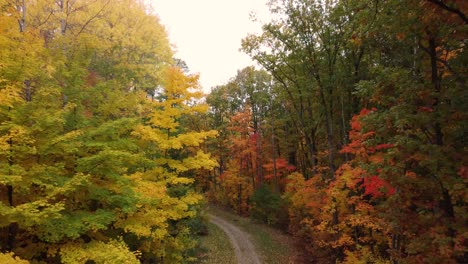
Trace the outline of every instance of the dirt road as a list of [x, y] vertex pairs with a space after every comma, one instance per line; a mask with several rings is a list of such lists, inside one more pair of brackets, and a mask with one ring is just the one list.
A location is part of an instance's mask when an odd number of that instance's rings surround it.
[[256, 252], [254, 247], [248, 235], [244, 232], [234, 225], [226, 221], [221, 218], [211, 214], [209, 214], [210, 220], [211, 222], [221, 228], [228, 236], [232, 244], [235, 251], [236, 256], [238, 264], [261, 264], [260, 258]]

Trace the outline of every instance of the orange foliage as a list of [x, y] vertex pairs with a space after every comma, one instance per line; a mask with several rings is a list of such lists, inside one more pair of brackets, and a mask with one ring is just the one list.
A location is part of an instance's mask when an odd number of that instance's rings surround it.
[[253, 184], [252, 180], [244, 175], [240, 174], [238, 170], [239, 164], [236, 163], [236, 161], [231, 161], [228, 165], [228, 170], [223, 173], [219, 179], [221, 183], [221, 187], [223, 188], [223, 194], [225, 197], [225, 204], [231, 207], [240, 214], [247, 215], [250, 209], [249, 200], [253, 193]]
[[[289, 164], [287, 160], [282, 158], [278, 158], [273, 161], [271, 159], [269, 163], [263, 164], [263, 168], [265, 173], [264, 179], [268, 181], [275, 181], [279, 184], [279, 188], [282, 192], [284, 190], [286, 185], [289, 181], [287, 177], [285, 177], [297, 169], [296, 168], [296, 167], [290, 164]], [[275, 169], [276, 171], [276, 176], [275, 173]]]

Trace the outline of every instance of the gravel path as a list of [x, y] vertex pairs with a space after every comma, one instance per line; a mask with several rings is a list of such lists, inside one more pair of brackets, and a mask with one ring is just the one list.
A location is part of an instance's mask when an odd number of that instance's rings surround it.
[[221, 228], [228, 236], [232, 244], [239, 264], [261, 264], [260, 258], [256, 252], [254, 247], [247, 233], [244, 232], [234, 225], [226, 221], [221, 218], [211, 214], [209, 214], [210, 221], [214, 224]]

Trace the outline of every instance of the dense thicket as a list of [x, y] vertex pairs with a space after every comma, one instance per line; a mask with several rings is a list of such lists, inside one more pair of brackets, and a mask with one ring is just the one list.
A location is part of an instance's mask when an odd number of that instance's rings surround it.
[[215, 136], [216, 132], [197, 129], [182, 124], [206, 111], [208, 106], [198, 103], [202, 94], [199, 90], [198, 77], [186, 75], [183, 70], [175, 66], [166, 33], [156, 17], [147, 14], [141, 2], [132, 0], [32, 1], [0, 0], [0, 262], [64, 263], [160, 263], [176, 263], [188, 261], [193, 257], [195, 227], [198, 226], [201, 196], [191, 186], [198, 169], [212, 169], [216, 164], [200, 147], [206, 138]]
[[274, 0], [269, 3], [276, 19], [264, 25], [262, 34], [248, 36], [243, 40], [242, 49], [265, 69], [257, 70], [251, 67], [243, 69], [229, 83], [214, 88], [207, 101], [211, 106], [211, 124], [221, 134], [211, 145], [221, 166], [209, 180], [211, 199], [231, 206], [241, 214], [249, 214], [268, 223], [284, 226], [303, 240], [314, 262], [331, 263], [342, 261], [349, 263], [467, 263], [466, 238], [467, 209], [466, 204], [467, 166], [466, 137], [467, 133], [466, 66], [467, 60], [466, 47], [468, 2], [464, 1], [396, 0], [377, 1], [351, 0], [344, 1]]

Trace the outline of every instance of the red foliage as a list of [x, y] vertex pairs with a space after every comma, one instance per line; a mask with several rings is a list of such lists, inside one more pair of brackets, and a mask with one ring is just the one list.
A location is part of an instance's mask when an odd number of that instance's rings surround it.
[[365, 108], [360, 111], [359, 115], [356, 115], [352, 117], [351, 124], [351, 129], [355, 131], [360, 131], [361, 129], [361, 124], [359, 119], [364, 116], [365, 116], [374, 111], [376, 111], [376, 108], [368, 109]]
[[[395, 145], [387, 143], [379, 144], [375, 146], [368, 146], [364, 143], [375, 136], [376, 132], [371, 131], [362, 134], [361, 118], [376, 110], [375, 108], [371, 109], [362, 109], [359, 115], [354, 116], [351, 121], [351, 125], [352, 129], [349, 133], [351, 142], [342, 148], [341, 153], [348, 153], [356, 155], [357, 160], [360, 160], [365, 162], [369, 162], [373, 164], [383, 164], [384, 160], [381, 151], [396, 147]], [[354, 174], [359, 173], [359, 179], [354, 180], [351, 185], [355, 186], [361, 182], [364, 189], [364, 194], [369, 195], [375, 198], [385, 196], [389, 196], [395, 193], [395, 189], [386, 181], [376, 175], [368, 177], [365, 176], [366, 172], [358, 167], [357, 167], [352, 170]], [[381, 169], [377, 168], [377, 173], [381, 173]]]
[[433, 109], [429, 107], [420, 107], [417, 109], [421, 112], [425, 112], [429, 113], [433, 112]]
[[361, 128], [362, 130], [360, 118], [376, 110], [373, 108], [372, 110], [366, 109], [361, 110], [360, 114], [353, 116], [351, 122], [351, 126], [352, 130], [349, 133], [349, 135], [351, 142], [340, 150], [340, 153], [348, 153], [356, 155], [363, 155], [372, 154], [376, 152], [376, 151], [388, 149], [395, 147], [393, 144], [384, 143], [376, 146], [366, 146], [362, 143], [369, 139], [375, 136], [375, 131], [370, 131], [362, 134]]
[[278, 175], [283, 176], [287, 175], [296, 170], [296, 167], [290, 164], [289, 164], [287, 160], [282, 158], [279, 158], [275, 160], [275, 163], [272, 160], [270, 163], [263, 164], [263, 168], [264, 168], [266, 172], [265, 179], [272, 179], [274, 176], [273, 172], [274, 170], [275, 165], [276, 162], [276, 170]]
[[359, 115], [353, 116], [350, 123], [351, 127], [351, 131], [349, 132], [350, 140], [352, 141], [341, 149], [340, 153], [348, 153], [358, 155], [356, 154], [365, 153], [369, 151], [374, 153], [374, 149], [365, 149], [363, 145], [363, 141], [375, 135], [375, 131], [370, 131], [361, 135], [361, 122], [360, 118], [367, 115], [377, 109], [373, 108], [371, 110], [367, 109], [362, 109]]
[[466, 179], [468, 178], [468, 167], [466, 166], [461, 166], [457, 174], [461, 177], [461, 178]]
[[366, 195], [370, 195], [374, 198], [378, 198], [384, 196], [390, 196], [394, 194], [395, 193], [395, 189], [386, 181], [374, 175], [374, 176], [364, 178], [362, 186], [363, 186], [365, 190], [364, 194]]
[[374, 106], [373, 108], [369, 109], [364, 108], [362, 109], [361, 110], [359, 116], [364, 116], [368, 114], [377, 110]]
[[255, 145], [257, 143], [259, 136], [257, 132], [255, 132], [250, 135], [250, 139], [251, 143]]
[[376, 150], [380, 150], [392, 148], [395, 146], [392, 144], [380, 144], [376, 146], [375, 148]]

